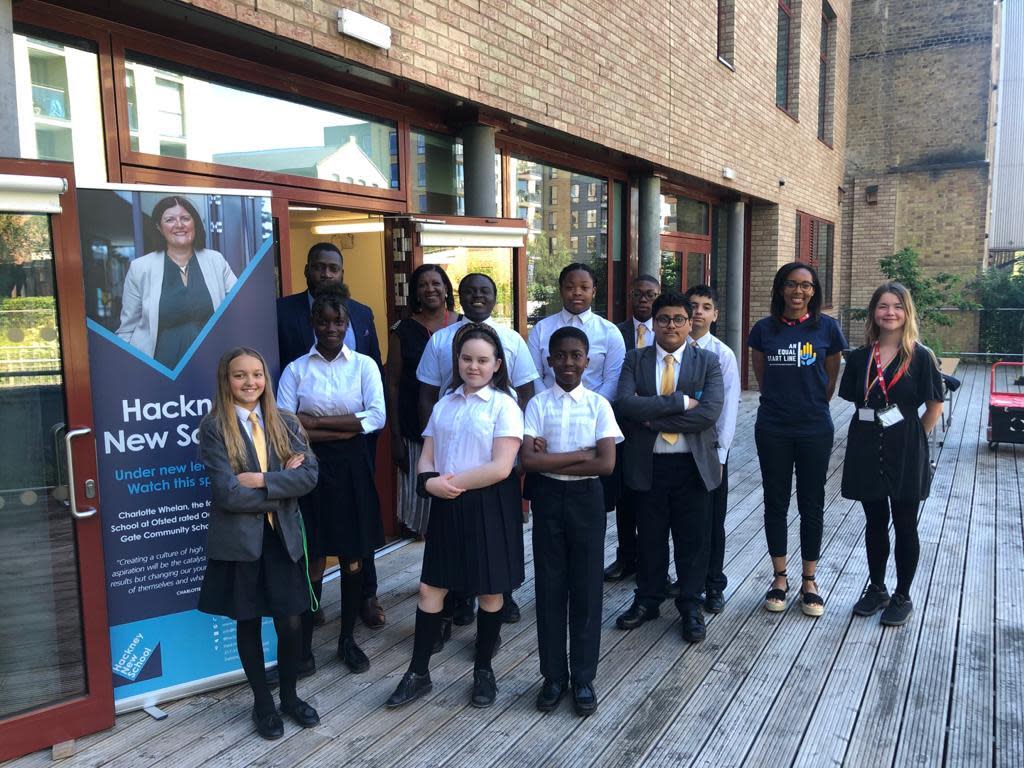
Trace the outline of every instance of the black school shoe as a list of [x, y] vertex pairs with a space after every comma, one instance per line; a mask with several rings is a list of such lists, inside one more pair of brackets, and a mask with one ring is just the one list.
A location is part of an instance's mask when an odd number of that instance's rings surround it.
[[657, 608], [649, 608], [635, 599], [630, 608], [616, 618], [616, 625], [619, 629], [628, 630], [632, 630], [637, 628], [647, 621], [655, 619], [660, 616], [660, 610]]
[[610, 582], [616, 582], [621, 581], [636, 573], [636, 564], [635, 559], [630, 561], [622, 560], [617, 557], [604, 571], [604, 580]]
[[722, 591], [714, 588], [706, 588], [705, 598], [703, 603], [705, 612], [715, 614], [720, 614], [724, 609], [724, 595]]
[[536, 700], [536, 709], [542, 712], [547, 712], [555, 710], [568, 689], [567, 683], [559, 682], [545, 678], [541, 689], [538, 693]]
[[684, 640], [690, 643], [695, 643], [703, 641], [706, 636], [706, 630], [704, 618], [701, 610], [681, 615], [681, 633]]
[[592, 683], [579, 683], [573, 684], [573, 693], [574, 707], [576, 714], [580, 717], [588, 717], [596, 712], [598, 707], [598, 700]]
[[320, 719], [318, 713], [312, 706], [297, 697], [294, 701], [287, 703], [282, 702], [280, 708], [280, 712], [287, 716], [300, 726], [304, 728], [311, 728], [320, 724]]
[[257, 733], [263, 738], [267, 740], [276, 740], [282, 737], [284, 732], [282, 719], [276, 711], [272, 710], [261, 714], [254, 708], [252, 712], [252, 718], [255, 724]]
[[353, 674], [357, 674], [367, 671], [370, 667], [369, 659], [356, 643], [352, 636], [340, 638], [338, 644], [337, 655]]
[[520, 608], [510, 593], [509, 595], [504, 596], [504, 602], [501, 611], [501, 622], [511, 624], [518, 623], [521, 619], [521, 613]]
[[475, 669], [470, 704], [476, 708], [487, 708], [493, 705], [498, 691], [495, 678], [492, 670], [488, 669]]
[[403, 706], [428, 693], [432, 690], [432, 683], [429, 672], [420, 675], [411, 671], [407, 671], [390, 697], [385, 704], [386, 708], [393, 709]]
[[855, 604], [852, 610], [855, 615], [862, 616], [871, 616], [887, 607], [890, 603], [890, 596], [884, 585], [878, 586], [869, 582], [867, 586], [864, 590], [861, 597]]
[[880, 623], [885, 626], [901, 626], [907, 623], [911, 616], [913, 611], [913, 605], [911, 600], [906, 596], [899, 593], [894, 593], [891, 598], [888, 605], [882, 613], [880, 619]]
[[464, 598], [456, 598], [453, 614], [453, 622], [455, 626], [465, 626], [471, 624], [476, 619], [476, 614], [473, 597], [468, 597]]

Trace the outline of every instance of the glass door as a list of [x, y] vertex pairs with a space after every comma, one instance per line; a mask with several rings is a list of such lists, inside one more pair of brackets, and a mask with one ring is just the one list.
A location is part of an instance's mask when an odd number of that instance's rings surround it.
[[96, 482], [96, 461], [89, 388], [82, 269], [75, 217], [72, 166], [64, 164], [0, 160], [0, 436], [0, 640], [0, 761], [112, 726], [113, 710]]
[[706, 284], [710, 276], [710, 253], [685, 248], [681, 250], [662, 250], [661, 255], [662, 282], [663, 290], [676, 290], [682, 292], [695, 285]]

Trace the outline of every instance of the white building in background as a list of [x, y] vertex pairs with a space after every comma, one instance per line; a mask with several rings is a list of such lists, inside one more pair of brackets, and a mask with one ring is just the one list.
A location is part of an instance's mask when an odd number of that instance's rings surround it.
[[1003, 18], [1003, 38], [1001, 48], [1001, 75], [999, 81], [999, 97], [991, 213], [988, 248], [990, 265], [1008, 264], [1014, 258], [1014, 254], [1024, 255], [1024, 2], [1004, 3]]

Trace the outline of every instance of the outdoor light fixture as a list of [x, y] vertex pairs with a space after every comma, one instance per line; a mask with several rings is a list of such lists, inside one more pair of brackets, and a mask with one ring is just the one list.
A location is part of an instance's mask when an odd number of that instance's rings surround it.
[[732, 168], [727, 166], [722, 168], [722, 177], [728, 180], [732, 180], [736, 178], [736, 171]]
[[392, 35], [390, 27], [369, 17], [348, 9], [338, 10], [338, 31], [342, 34], [367, 43], [376, 47], [386, 50], [390, 49]]

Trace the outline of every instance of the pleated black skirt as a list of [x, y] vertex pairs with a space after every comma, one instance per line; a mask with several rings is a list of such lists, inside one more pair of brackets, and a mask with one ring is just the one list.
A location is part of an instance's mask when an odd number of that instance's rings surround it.
[[310, 557], [336, 556], [342, 558], [361, 558], [372, 554], [374, 550], [384, 544], [384, 534], [379, 505], [366, 439], [362, 434], [348, 440], [313, 443], [312, 447], [319, 463], [319, 477], [317, 487], [299, 502], [305, 526]]
[[424, 584], [474, 595], [499, 594], [509, 592], [521, 585], [525, 578], [523, 538], [522, 499], [518, 474], [514, 472], [509, 478], [486, 488], [468, 491], [453, 500], [433, 499], [426, 534], [421, 580]]
[[278, 533], [264, 521], [262, 551], [260, 559], [247, 562], [212, 560], [208, 562], [198, 601], [198, 608], [201, 612], [228, 617], [238, 621], [264, 617], [283, 618], [300, 614], [310, 607], [309, 587], [307, 581], [305, 560], [301, 557], [296, 563], [291, 560]]

